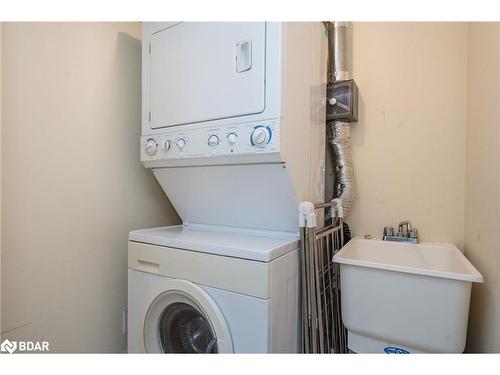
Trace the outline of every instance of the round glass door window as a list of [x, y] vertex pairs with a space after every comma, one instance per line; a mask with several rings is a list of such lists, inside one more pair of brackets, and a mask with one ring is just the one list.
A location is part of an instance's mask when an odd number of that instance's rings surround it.
[[144, 351], [148, 353], [234, 353], [230, 332], [224, 317], [219, 307], [209, 294], [198, 286], [188, 281], [176, 279], [166, 281], [161, 284], [164, 291], [152, 300], [144, 316], [143, 335]]
[[169, 305], [161, 312], [158, 323], [158, 337], [160, 342], [161, 348], [164, 353], [217, 353], [217, 339], [212, 330], [210, 323], [200, 311], [191, 305], [181, 302], [177, 302]]

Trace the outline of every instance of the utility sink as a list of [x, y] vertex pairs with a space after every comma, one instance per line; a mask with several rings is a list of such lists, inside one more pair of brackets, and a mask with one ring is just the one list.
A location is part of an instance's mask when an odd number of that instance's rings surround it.
[[411, 244], [359, 238], [354, 238], [334, 256], [333, 261], [340, 264], [342, 315], [343, 322], [348, 331], [348, 346], [351, 351], [358, 353], [456, 353], [463, 352], [465, 345], [471, 288], [472, 282], [483, 282], [483, 277], [459, 250], [454, 245], [429, 243]]

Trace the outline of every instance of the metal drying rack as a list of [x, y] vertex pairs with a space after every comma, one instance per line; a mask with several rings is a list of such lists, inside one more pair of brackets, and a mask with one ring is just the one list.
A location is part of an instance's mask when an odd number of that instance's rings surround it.
[[[333, 262], [332, 257], [344, 246], [343, 217], [342, 203], [340, 199], [334, 199], [330, 203], [314, 204], [310, 202], [301, 202], [299, 209], [299, 219], [301, 246], [301, 312], [302, 334], [302, 353], [347, 353], [347, 332], [342, 322], [340, 298], [340, 278], [339, 265]], [[318, 227], [316, 221], [316, 211], [321, 211], [319, 217], [323, 220], [325, 210], [330, 210], [331, 224]]]

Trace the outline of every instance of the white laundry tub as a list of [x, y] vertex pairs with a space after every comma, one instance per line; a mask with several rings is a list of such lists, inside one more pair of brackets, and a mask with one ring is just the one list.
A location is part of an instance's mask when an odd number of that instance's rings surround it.
[[411, 244], [355, 238], [334, 256], [334, 262], [340, 263], [342, 315], [343, 322], [348, 331], [348, 345], [350, 350], [357, 353], [398, 353], [439, 352], [458, 353], [463, 352], [465, 346], [471, 287], [472, 282], [483, 282], [483, 277], [458, 249], [454, 245], [425, 243], [419, 244]]

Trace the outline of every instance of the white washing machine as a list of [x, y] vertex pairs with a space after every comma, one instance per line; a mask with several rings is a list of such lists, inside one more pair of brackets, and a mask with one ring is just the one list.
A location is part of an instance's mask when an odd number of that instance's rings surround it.
[[298, 325], [298, 238], [288, 233], [266, 232], [195, 225], [181, 225], [134, 231], [129, 234], [128, 265], [128, 352], [134, 353], [294, 353], [299, 351], [300, 333]]

